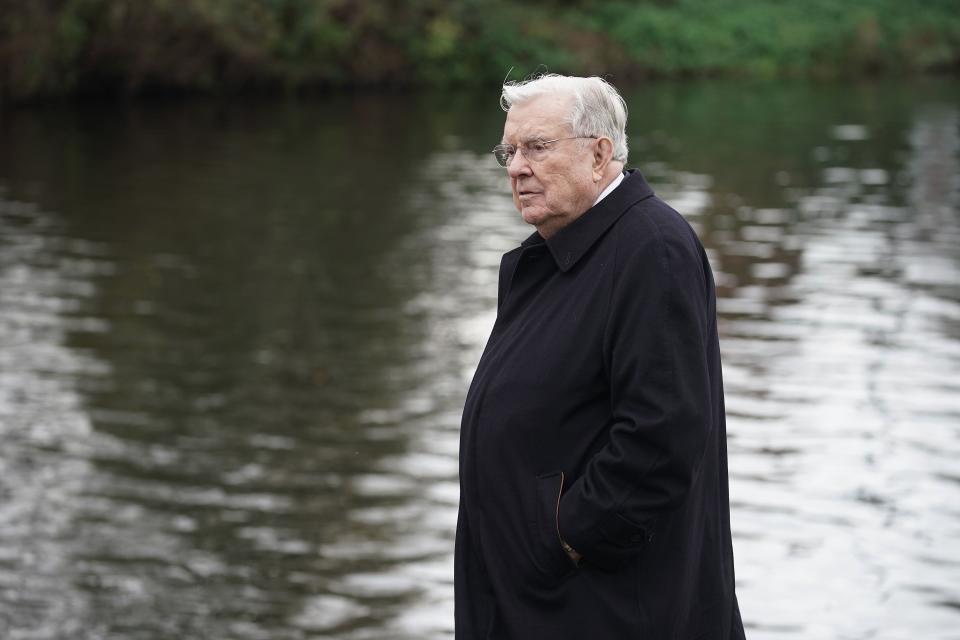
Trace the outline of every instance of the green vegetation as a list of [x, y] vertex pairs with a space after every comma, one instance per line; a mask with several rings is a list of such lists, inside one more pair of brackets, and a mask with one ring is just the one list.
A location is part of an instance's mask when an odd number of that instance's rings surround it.
[[618, 79], [652, 76], [721, 75], [777, 76], [784, 75], [846, 76], [885, 72], [902, 73], [960, 69], [960, 14], [955, 0], [861, 0], [853, 3], [834, 0], [590, 0], [525, 3], [487, 0], [0, 0], [0, 98], [17, 99], [85, 92], [137, 93], [155, 90], [215, 91], [272, 88], [298, 89], [323, 86], [475, 84], [502, 80], [511, 68], [515, 79], [537, 70], [609, 74]]

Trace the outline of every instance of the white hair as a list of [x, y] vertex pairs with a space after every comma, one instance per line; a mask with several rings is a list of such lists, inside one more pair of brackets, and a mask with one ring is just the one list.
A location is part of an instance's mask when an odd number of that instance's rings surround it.
[[528, 80], [503, 83], [500, 104], [504, 111], [509, 111], [512, 105], [519, 104], [544, 94], [568, 95], [574, 100], [567, 122], [575, 136], [592, 137], [609, 137], [613, 143], [613, 160], [626, 163], [628, 154], [626, 129], [627, 109], [624, 99], [614, 87], [602, 78], [594, 76], [590, 77], [565, 76], [556, 74], [545, 74]]

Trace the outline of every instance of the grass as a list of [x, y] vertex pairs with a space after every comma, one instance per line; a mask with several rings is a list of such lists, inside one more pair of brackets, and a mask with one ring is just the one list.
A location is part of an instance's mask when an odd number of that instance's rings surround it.
[[602, 74], [617, 78], [735, 75], [757, 77], [791, 76], [840, 77], [885, 73], [956, 72], [960, 67], [960, 15], [954, 0], [927, 0], [919, 4], [890, 0], [863, 0], [846, 3], [833, 0], [671, 0], [634, 2], [590, 0], [516, 3], [503, 0], [380, 0], [360, 3], [352, 0], [0, 0], [0, 99], [5, 101], [93, 92], [127, 94], [161, 91], [297, 90], [318, 87], [496, 84], [512, 69], [514, 79], [542, 69], [577, 74]]

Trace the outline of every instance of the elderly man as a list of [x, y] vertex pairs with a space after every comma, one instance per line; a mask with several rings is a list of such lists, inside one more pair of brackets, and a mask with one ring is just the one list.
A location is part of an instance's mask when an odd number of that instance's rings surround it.
[[500, 103], [507, 113], [502, 142], [492, 151], [509, 176], [514, 202], [522, 217], [537, 230], [502, 258], [497, 318], [470, 388], [462, 417], [460, 465], [461, 498], [455, 557], [456, 639], [727, 640], [745, 637], [735, 594], [729, 514], [725, 422], [713, 279], [705, 252], [686, 220], [655, 195], [638, 170], [626, 171], [626, 104], [614, 88], [601, 79], [550, 75], [504, 87]]

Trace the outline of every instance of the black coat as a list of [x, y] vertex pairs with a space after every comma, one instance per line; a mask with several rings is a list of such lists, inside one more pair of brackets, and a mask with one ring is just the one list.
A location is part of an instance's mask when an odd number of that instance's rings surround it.
[[[694, 231], [680, 215], [655, 196], [639, 171], [630, 171], [617, 190], [545, 242], [536, 232], [501, 260], [497, 318], [466, 399], [461, 428], [460, 474], [461, 496], [455, 555], [456, 639], [461, 640], [613, 639], [728, 640], [744, 638], [735, 592], [729, 514], [725, 421], [713, 278], [705, 253]], [[584, 557], [578, 568], [562, 549], [560, 536]]]

